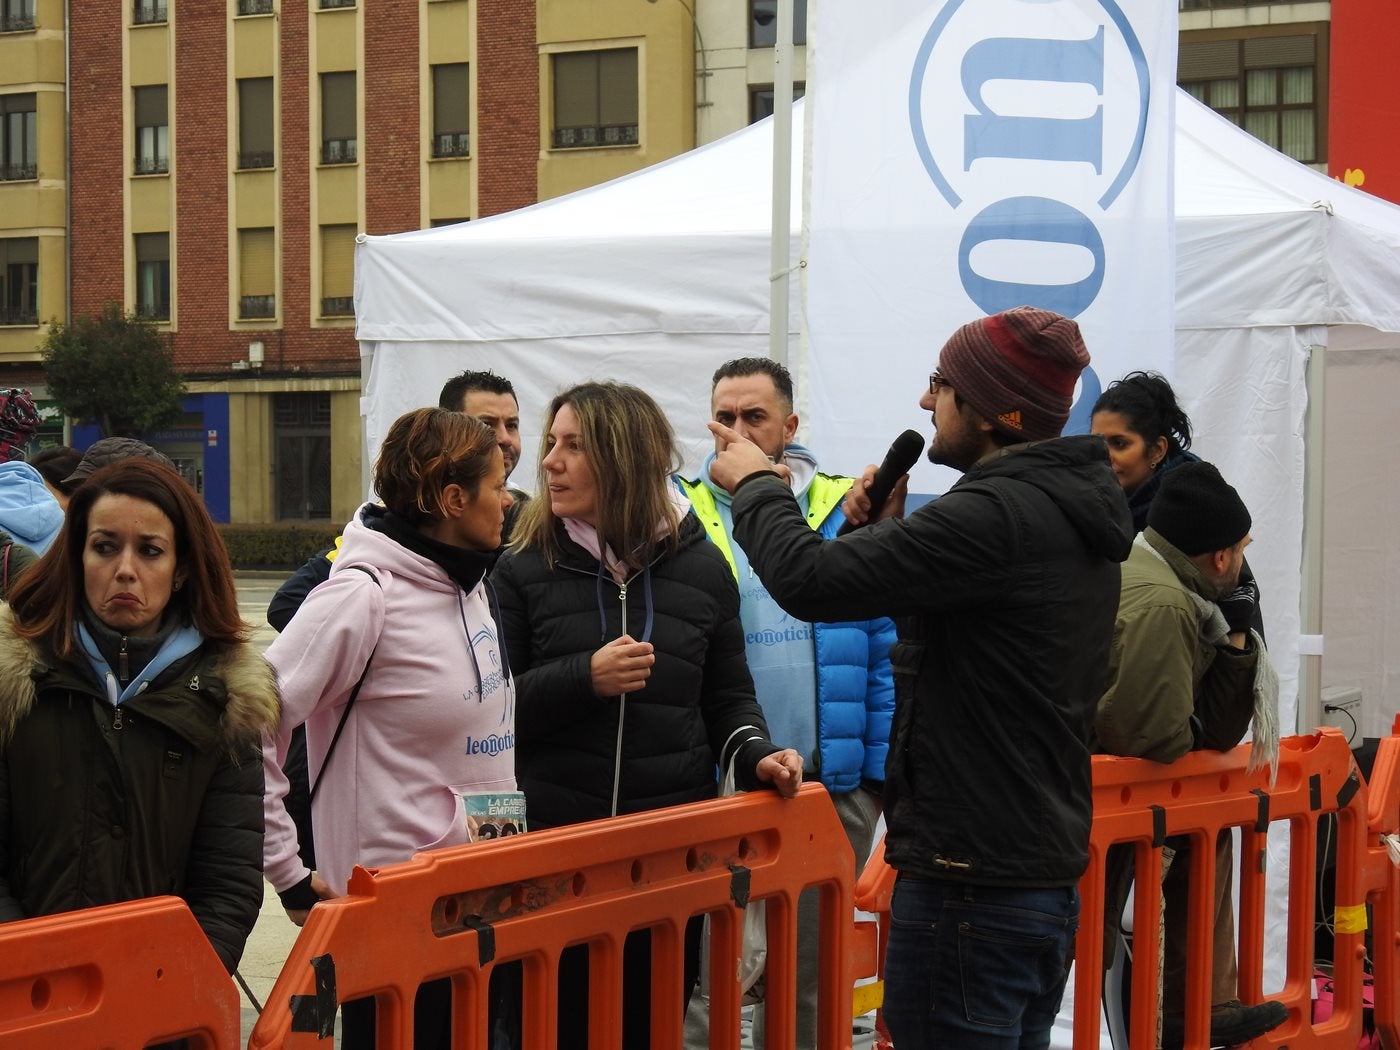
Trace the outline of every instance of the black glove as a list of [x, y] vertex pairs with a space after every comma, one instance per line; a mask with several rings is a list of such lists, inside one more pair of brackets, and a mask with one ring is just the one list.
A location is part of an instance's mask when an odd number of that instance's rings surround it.
[[1252, 572], [1246, 562], [1242, 566], [1238, 583], [1235, 589], [1218, 599], [1216, 603], [1223, 615], [1231, 632], [1248, 632], [1254, 621], [1259, 601], [1259, 588]]

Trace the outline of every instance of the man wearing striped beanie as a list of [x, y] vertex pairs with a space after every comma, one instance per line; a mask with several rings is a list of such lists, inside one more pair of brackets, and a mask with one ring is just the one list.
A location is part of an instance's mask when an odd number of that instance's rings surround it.
[[[711, 478], [733, 491], [734, 534], [771, 596], [788, 614], [815, 622], [895, 617], [899, 639], [890, 652], [896, 703], [885, 773], [886, 859], [898, 871], [886, 959], [885, 1017], [893, 1043], [902, 1049], [1045, 1046], [1061, 999], [1079, 913], [1077, 883], [1087, 866], [1092, 809], [1089, 743], [1097, 701], [1106, 685], [1122, 563], [1131, 549], [1133, 522], [1101, 438], [1061, 437], [1078, 377], [1090, 359], [1075, 321], [1049, 311], [1023, 306], [965, 324], [949, 337], [919, 398], [936, 428], [929, 457], [965, 472], [948, 492], [905, 517], [899, 494], [873, 524], [828, 542], [808, 529], [786, 483], [774, 473], [762, 451], [726, 426], [709, 424], [724, 446], [711, 465]], [[863, 491], [847, 497], [852, 522], [864, 522], [870, 513]]]

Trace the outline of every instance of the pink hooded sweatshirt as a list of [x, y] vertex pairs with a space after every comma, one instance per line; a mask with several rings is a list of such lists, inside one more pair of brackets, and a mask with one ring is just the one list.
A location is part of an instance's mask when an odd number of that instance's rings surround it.
[[[483, 582], [465, 594], [440, 566], [365, 525], [359, 511], [349, 525], [329, 579], [314, 590], [265, 656], [277, 672], [284, 705], [277, 734], [264, 736], [265, 801], [264, 874], [280, 893], [310, 874], [298, 857], [295, 827], [283, 804], [288, 786], [281, 769], [294, 726], [305, 722], [311, 782], [316, 782], [341, 713], [368, 660], [370, 669], [329, 761], [312, 807], [318, 872], [336, 894], [343, 894], [353, 865], [372, 867], [405, 861], [417, 852], [469, 842], [460, 793], [514, 791], [515, 689], [505, 675], [503, 643], [491, 617]], [[357, 564], [371, 568], [379, 582], [355, 568]]]

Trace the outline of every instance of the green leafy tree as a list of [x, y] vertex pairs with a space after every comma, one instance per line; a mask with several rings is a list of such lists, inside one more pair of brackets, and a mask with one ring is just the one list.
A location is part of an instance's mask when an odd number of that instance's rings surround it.
[[180, 419], [184, 385], [175, 368], [172, 349], [153, 324], [133, 314], [125, 316], [116, 303], [109, 303], [98, 316], [80, 315], [69, 325], [52, 324], [41, 348], [49, 395], [65, 414], [76, 419], [96, 422], [104, 436], [139, 437], [143, 432], [168, 428]]

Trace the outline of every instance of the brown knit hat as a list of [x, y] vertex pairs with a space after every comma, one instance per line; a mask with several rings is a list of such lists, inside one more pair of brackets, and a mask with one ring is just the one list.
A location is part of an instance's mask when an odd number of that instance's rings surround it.
[[1068, 419], [1076, 381], [1090, 359], [1076, 321], [1053, 312], [1025, 305], [965, 324], [954, 332], [940, 352], [938, 368], [956, 392], [980, 414], [1005, 433], [1027, 441], [1058, 437]]

